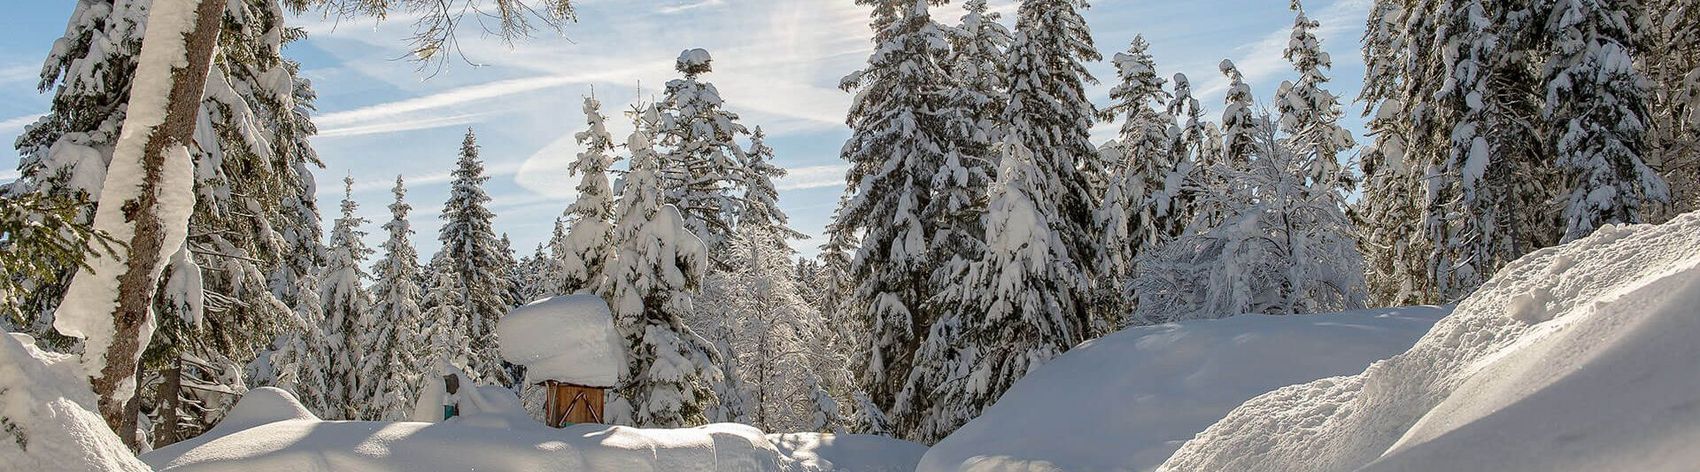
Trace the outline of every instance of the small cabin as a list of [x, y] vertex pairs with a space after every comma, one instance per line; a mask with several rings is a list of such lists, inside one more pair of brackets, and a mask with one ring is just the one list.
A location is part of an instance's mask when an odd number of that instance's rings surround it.
[[544, 299], [514, 309], [497, 324], [497, 338], [503, 358], [509, 362], [526, 366], [527, 383], [544, 388], [542, 416], [550, 427], [559, 427], [581, 423], [604, 423], [606, 389], [618, 384], [620, 372], [624, 367], [624, 341], [615, 328], [607, 303], [595, 295], [577, 294]]
[[557, 428], [580, 423], [604, 423], [605, 388], [587, 386], [553, 380], [547, 380], [539, 384], [545, 389], [545, 402], [544, 406], [546, 422], [549, 426]]

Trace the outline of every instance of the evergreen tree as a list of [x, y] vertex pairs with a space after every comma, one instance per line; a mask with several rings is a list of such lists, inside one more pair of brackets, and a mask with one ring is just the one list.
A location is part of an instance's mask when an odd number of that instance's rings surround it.
[[1432, 246], [1424, 235], [1421, 196], [1424, 189], [1418, 176], [1423, 169], [1416, 164], [1421, 153], [1413, 153], [1406, 139], [1412, 136], [1401, 93], [1407, 82], [1403, 70], [1410, 63], [1402, 30], [1403, 9], [1396, 2], [1377, 2], [1370, 12], [1364, 42], [1366, 78], [1358, 100], [1366, 104], [1364, 113], [1372, 140], [1362, 153], [1361, 164], [1365, 182], [1363, 195], [1351, 213], [1360, 235], [1360, 247], [1365, 256], [1369, 302], [1374, 306], [1399, 306], [1420, 304], [1432, 299], [1432, 288], [1425, 274], [1426, 261]]
[[323, 329], [324, 319], [318, 293], [319, 281], [316, 275], [308, 274], [297, 281], [302, 286], [293, 291], [301, 296], [289, 324], [272, 344], [270, 349], [260, 354], [250, 377], [259, 386], [272, 386], [292, 392], [311, 413], [323, 417], [342, 413], [341, 407], [332, 396], [327, 386], [331, 385], [332, 373], [331, 347]]
[[1210, 220], [1220, 219], [1217, 215], [1200, 215], [1195, 203], [1198, 199], [1197, 191], [1208, 184], [1201, 179], [1205, 176], [1202, 167], [1206, 165], [1211, 148], [1206, 142], [1212, 125], [1205, 120], [1205, 111], [1197, 99], [1192, 96], [1190, 82], [1185, 74], [1175, 73], [1173, 81], [1173, 95], [1167, 106], [1167, 113], [1176, 120], [1169, 133], [1172, 138], [1169, 155], [1175, 159], [1175, 171], [1165, 179], [1165, 194], [1172, 200], [1170, 212], [1172, 216], [1166, 219], [1168, 225], [1161, 228], [1161, 235], [1167, 238], [1178, 237], [1195, 218]]
[[[1258, 123], [1255, 114], [1255, 105], [1249, 85], [1244, 82], [1242, 74], [1231, 60], [1224, 59], [1219, 65], [1219, 69], [1229, 82], [1224, 99], [1225, 106], [1221, 120], [1223, 134], [1220, 154], [1223, 159], [1220, 163], [1231, 167], [1243, 168], [1254, 151], [1254, 136]], [[1218, 165], [1215, 161], [1206, 165]]]
[[1073, 293], [1086, 284], [1085, 273], [1071, 257], [1063, 239], [1052, 228], [1063, 227], [1062, 216], [1043, 185], [1049, 180], [1035, 163], [1036, 156], [1012, 134], [1003, 145], [1004, 158], [988, 215], [988, 253], [965, 274], [971, 282], [961, 288], [967, 292], [960, 297], [973, 307], [937, 321], [919, 355], [921, 363], [940, 365], [919, 384], [933, 385], [929, 407], [911, 436], [924, 443], [934, 443], [978, 415], [1028, 372], [1081, 341], [1077, 303], [1083, 301]]
[[379, 341], [374, 331], [373, 298], [366, 288], [366, 282], [370, 277], [364, 267], [367, 256], [375, 251], [366, 247], [362, 239], [366, 233], [359, 227], [368, 221], [355, 215], [358, 205], [352, 199], [353, 177], [344, 179], [345, 194], [341, 207], [341, 217], [334, 222], [319, 291], [323, 305], [324, 325], [331, 351], [332, 369], [329, 387], [332, 392], [332, 414], [336, 419], [363, 420], [374, 391], [375, 369], [382, 365], [370, 360]]
[[1700, 208], [1700, 42], [1694, 41], [1692, 32], [1700, 29], [1700, 8], [1684, 0], [1653, 0], [1646, 2], [1650, 23], [1648, 45], [1637, 62], [1656, 86], [1651, 98], [1650, 110], [1648, 164], [1658, 169], [1672, 191], [1671, 204], [1666, 206], [1661, 216], [1667, 218]]
[[367, 370], [379, 375], [367, 417], [380, 420], [400, 420], [411, 416], [422, 382], [422, 348], [428, 341], [421, 331], [424, 325], [421, 290], [418, 283], [422, 276], [418, 263], [418, 254], [411, 241], [412, 230], [408, 216], [411, 206], [405, 202], [406, 189], [402, 178], [398, 176], [392, 192], [396, 199], [389, 207], [393, 218], [383, 226], [389, 238], [383, 243], [384, 255], [375, 265], [376, 281], [373, 287], [376, 329], [379, 334], [377, 348], [367, 360], [377, 364]]
[[1132, 304], [1124, 290], [1127, 278], [1131, 275], [1133, 262], [1138, 253], [1168, 238], [1169, 228], [1177, 227], [1180, 179], [1170, 179], [1181, 170], [1174, 154], [1177, 124], [1164, 108], [1171, 96], [1163, 90], [1164, 80], [1157, 76], [1154, 60], [1143, 37], [1136, 37], [1127, 52], [1115, 54], [1114, 60], [1121, 82], [1109, 92], [1114, 104], [1101, 112], [1101, 120], [1112, 121], [1125, 114], [1118, 139], [1105, 147], [1113, 155], [1110, 185], [1095, 215], [1103, 230], [1101, 255], [1094, 263], [1102, 281], [1093, 303], [1117, 319], [1125, 315]]
[[979, 124], [981, 135], [975, 139], [983, 144], [997, 142], [1001, 133], [1001, 122], [1008, 99], [1008, 82], [1010, 77], [1005, 61], [1008, 57], [1007, 50], [1012, 40], [1011, 32], [1000, 23], [1001, 13], [990, 11], [986, 0], [967, 0], [963, 6], [965, 12], [956, 28], [945, 31], [951, 47], [946, 62], [951, 74], [958, 84], [958, 93], [962, 94], [973, 120]]
[[1321, 26], [1317, 21], [1306, 16], [1298, 0], [1294, 0], [1290, 6], [1297, 14], [1289, 43], [1283, 54], [1299, 74], [1298, 82], [1283, 82], [1277, 92], [1275, 102], [1280, 118], [1280, 128], [1287, 133], [1296, 150], [1301, 153], [1300, 159], [1308, 163], [1305, 175], [1313, 182], [1334, 182], [1342, 191], [1349, 192], [1355, 188], [1355, 177], [1340, 167], [1339, 156], [1342, 152], [1355, 146], [1351, 133], [1338, 123], [1343, 113], [1338, 97], [1322, 88], [1329, 80], [1324, 71], [1332, 67], [1331, 55], [1321, 49], [1320, 39], [1311, 31]]
[[1647, 205], [1670, 202], [1670, 193], [1665, 181], [1644, 162], [1648, 117], [1646, 77], [1634, 68], [1635, 57], [1645, 45], [1643, 34], [1648, 21], [1639, 1], [1561, 0], [1554, 3], [1545, 24], [1552, 50], [1545, 69], [1546, 97], [1545, 117], [1552, 123], [1558, 166], [1563, 168], [1567, 185], [1562, 242], [1580, 239], [1603, 224], [1644, 222]]
[[653, 108], [644, 112], [626, 146], [631, 153], [630, 170], [621, 181], [614, 228], [617, 254], [601, 292], [614, 311], [616, 325], [627, 341], [627, 366], [614, 400], [610, 402], [610, 418], [621, 418], [625, 412], [617, 411], [629, 404], [631, 418], [637, 426], [665, 428], [704, 424], [706, 407], [715, 402], [710, 386], [718, 374], [713, 361], [714, 348], [685, 325], [685, 316], [692, 311], [691, 293], [700, 286], [707, 262], [706, 247], [686, 225], [680, 210], [667, 203], [659, 170], [659, 158], [648, 135], [659, 123]]
[[[1006, 113], [1009, 130], [1034, 156], [1033, 163], [1046, 181], [1029, 184], [1048, 194], [1035, 199], [1057, 206], [1058, 216], [1050, 229], [1066, 249], [1069, 261], [1096, 261], [1099, 251], [1101, 230], [1094, 221], [1093, 210], [1097, 207], [1104, 169], [1088, 136], [1097, 112], [1084, 94], [1084, 84], [1096, 81], [1085, 69], [1084, 63], [1101, 59], [1093, 45], [1088, 27], [1078, 10], [1088, 7], [1083, 0], [1023, 0], [1018, 9], [1014, 40], [1010, 49], [1011, 99]], [[1092, 320], [1084, 303], [1092, 289], [1087, 285], [1067, 287], [1071, 301], [1058, 305], [1074, 312], [1064, 314], [1074, 320], [1066, 326], [1083, 331], [1071, 333], [1072, 339], [1083, 339], [1107, 332], [1114, 322], [1100, 316]], [[1083, 267], [1086, 282], [1095, 279], [1090, 267]], [[1067, 272], [1059, 266], [1054, 273]]]
[[583, 108], [589, 127], [574, 136], [584, 148], [569, 169], [569, 175], [580, 175], [581, 179], [577, 187], [578, 197], [567, 210], [563, 219], [571, 222], [571, 229], [563, 232], [561, 222], [557, 220], [556, 235], [550, 242], [555, 265], [549, 278], [557, 284], [556, 293], [569, 294], [599, 286], [612, 251], [611, 230], [612, 224], [613, 196], [607, 173], [616, 158], [613, 154], [614, 143], [605, 125], [606, 117], [600, 113], [601, 104], [593, 97], [585, 97]]
[[[470, 341], [467, 365], [468, 373], [476, 376], [473, 380], [507, 386], [515, 382], [503, 366], [497, 347], [496, 323], [511, 308], [508, 297], [511, 292], [510, 282], [503, 272], [490, 269], [508, 266], [511, 255], [503, 253], [492, 223], [494, 216], [485, 205], [491, 200], [481, 186], [488, 178], [479, 157], [475, 136], [469, 128], [464, 138], [451, 185], [450, 196], [441, 215], [444, 223], [439, 232], [442, 248], [432, 261], [454, 277], [453, 289], [457, 290], [454, 315], [457, 336], [463, 336]], [[440, 286], [432, 289], [441, 290], [446, 287]]]
[[841, 153], [850, 165], [847, 193], [829, 227], [829, 243], [848, 250], [859, 237], [859, 244], [845, 266], [855, 285], [843, 307], [865, 327], [870, 343], [865, 364], [860, 368], [860, 380], [876, 404], [892, 406], [913, 365], [913, 354], [932, 319], [921, 309], [930, 297], [930, 242], [934, 240], [934, 223], [922, 214], [931, 204], [934, 175], [958, 149], [962, 131], [972, 125], [953, 102], [953, 83], [941, 63], [946, 54], [942, 28], [931, 20], [927, 0], [859, 0], [858, 4], [871, 5], [875, 47], [866, 68], [847, 76], [840, 85], [847, 90], [859, 90], [847, 117], [853, 133]]
[[739, 187], [743, 188], [742, 209], [736, 223], [738, 227], [766, 228], [781, 237], [772, 243], [774, 249], [788, 255], [792, 254], [788, 241], [806, 236], [788, 227], [790, 218], [778, 207], [779, 194], [773, 180], [786, 176], [787, 170], [774, 164], [774, 150], [766, 144], [764, 131], [758, 126], [754, 129], [750, 145], [742, 169]]
[[710, 54], [701, 48], [682, 51], [674, 67], [685, 77], [667, 82], [663, 99], [657, 106], [662, 113], [657, 131], [660, 146], [666, 149], [659, 167], [669, 193], [668, 202], [676, 205], [685, 218], [687, 226], [716, 253], [732, 231], [731, 223], [740, 209], [730, 192], [738, 176], [744, 152], [734, 141], [737, 137], [748, 133], [736, 114], [724, 109], [718, 90], [710, 83], [699, 80], [701, 75], [712, 71]]

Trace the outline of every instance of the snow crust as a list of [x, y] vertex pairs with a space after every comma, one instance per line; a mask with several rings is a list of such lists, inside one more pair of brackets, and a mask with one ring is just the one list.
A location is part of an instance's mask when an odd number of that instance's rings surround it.
[[1132, 328], [1085, 343], [1041, 367], [1014, 385], [994, 406], [928, 451], [916, 470], [923, 472], [966, 471], [1012, 471], [1151, 470], [1167, 458], [1176, 448], [1246, 400], [1285, 385], [1354, 372], [1407, 348], [1450, 310], [1439, 307], [1409, 307], [1397, 309], [1365, 310], [1334, 314], [1277, 316], [1249, 315]]
[[[582, 471], [911, 471], [922, 447], [912, 443], [879, 437], [802, 434], [766, 435], [752, 427], [734, 424], [718, 424], [686, 429], [644, 429], [583, 423], [560, 429], [549, 428], [528, 418], [508, 393], [508, 402], [492, 401], [468, 414], [438, 423], [400, 422], [324, 421], [314, 418], [285, 390], [256, 388], [233, 409], [227, 422], [197, 438], [144, 454], [143, 461], [161, 471], [228, 471], [259, 472], [360, 470], [365, 471], [467, 470]], [[492, 398], [497, 389], [477, 391]]]
[[1159, 470], [1366, 471], [1441, 470], [1543, 471], [1548, 470], [1692, 470], [1700, 456], [1700, 372], [1693, 361], [1700, 358], [1700, 270], [1700, 213], [1689, 213], [1661, 226], [1609, 226], [1573, 243], [1537, 251], [1507, 266], [1405, 353], [1375, 364], [1359, 375], [1325, 379], [1280, 389], [1249, 401], [1185, 445]]
[[47, 471], [56, 470], [151, 471], [130, 452], [95, 411], [95, 398], [76, 356], [44, 352], [35, 346], [33, 339], [21, 334], [0, 335], [0, 469], [24, 471]]
[[506, 361], [527, 366], [527, 385], [551, 379], [587, 386], [612, 387], [618, 383], [620, 371], [625, 364], [622, 338], [615, 328], [608, 304], [598, 295], [576, 294], [547, 298], [516, 308], [499, 321], [497, 331], [502, 356]]

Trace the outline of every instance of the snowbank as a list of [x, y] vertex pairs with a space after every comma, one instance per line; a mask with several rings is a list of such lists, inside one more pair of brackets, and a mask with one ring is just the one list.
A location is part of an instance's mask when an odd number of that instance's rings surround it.
[[882, 436], [853, 434], [837, 435], [826, 433], [785, 433], [767, 435], [767, 439], [777, 447], [781, 454], [794, 460], [799, 470], [814, 471], [873, 472], [912, 472], [928, 448], [920, 444]]
[[856, 471], [912, 470], [921, 447], [912, 443], [875, 437], [802, 434], [768, 436], [750, 426], [727, 424], [672, 430], [584, 424], [552, 429], [528, 418], [515, 401], [490, 402], [479, 411], [437, 423], [322, 421], [307, 413], [289, 393], [276, 389], [256, 389], [237, 404], [224, 423], [199, 437], [142, 455], [144, 462], [160, 470], [269, 472], [362, 470], [368, 471], [475, 470], [578, 471]]
[[95, 399], [83, 370], [76, 356], [45, 352], [35, 347], [33, 340], [21, 334], [0, 335], [0, 469], [26, 471], [70, 470], [129, 471], [151, 471], [132, 454], [95, 411]]
[[539, 300], [515, 309], [500, 320], [497, 330], [502, 357], [509, 362], [527, 366], [527, 385], [549, 380], [557, 380], [586, 386], [611, 387], [617, 384], [620, 370], [624, 365], [623, 340], [615, 329], [608, 305], [601, 297], [585, 294], [576, 294]]
[[1505, 268], [1407, 352], [1374, 365], [1359, 375], [1325, 379], [1268, 393], [1245, 404], [1180, 449], [1162, 470], [1258, 470], [1262, 471], [1521, 470], [1693, 470], [1700, 457], [1700, 375], [1700, 217], [1700, 213], [1690, 213], [1662, 226], [1609, 226], [1582, 240], [1530, 254]]
[[1246, 400], [1280, 386], [1359, 371], [1372, 362], [1405, 350], [1447, 312], [1446, 308], [1414, 307], [1388, 310], [1369, 310], [1326, 315], [1276, 316], [1251, 315], [1132, 328], [1081, 345], [1020, 380], [994, 406], [928, 451], [917, 471], [1015, 471], [1150, 470], [1167, 458], [1176, 448]]

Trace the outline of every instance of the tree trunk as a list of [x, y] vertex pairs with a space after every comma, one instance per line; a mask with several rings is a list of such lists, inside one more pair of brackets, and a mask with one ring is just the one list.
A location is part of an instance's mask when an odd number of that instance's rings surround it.
[[[120, 390], [135, 381], [141, 351], [148, 342], [141, 338], [144, 325], [151, 323], [150, 311], [158, 283], [157, 270], [173, 248], [163, 248], [166, 234], [158, 210], [167, 150], [175, 146], [192, 146], [197, 115], [219, 30], [224, 0], [161, 0], [181, 2], [196, 2], [195, 28], [184, 37], [186, 66], [171, 68], [172, 80], [163, 122], [146, 139], [140, 164], [145, 174], [137, 199], [125, 201], [101, 201], [99, 205], [121, 205], [125, 220], [134, 226], [133, 236], [127, 241], [123, 272], [117, 275], [117, 303], [113, 313], [114, 333], [111, 345], [105, 350], [103, 367], [91, 380], [101, 414], [109, 426], [118, 432], [126, 424], [131, 424]], [[149, 44], [144, 40], [143, 53], [147, 52]]]
[[158, 389], [157, 394], [159, 423], [155, 425], [153, 432], [152, 445], [157, 448], [174, 443], [180, 440], [180, 426], [178, 417], [181, 407], [182, 368], [180, 359], [173, 359], [170, 366], [161, 375], [162, 380]]

